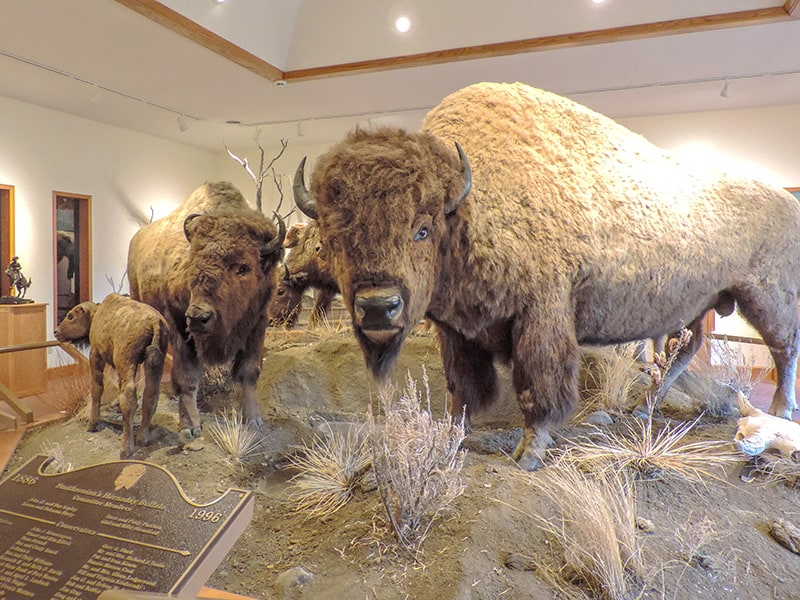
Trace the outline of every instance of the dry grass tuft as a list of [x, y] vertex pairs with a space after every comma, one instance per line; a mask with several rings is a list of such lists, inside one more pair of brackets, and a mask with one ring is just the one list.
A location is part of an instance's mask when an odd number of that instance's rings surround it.
[[753, 469], [755, 473], [765, 478], [766, 482], [772, 482], [781, 483], [792, 489], [800, 489], [800, 462], [783, 456], [771, 453], [765, 453], [761, 455], [753, 458]]
[[596, 439], [581, 442], [567, 448], [562, 459], [588, 471], [628, 471], [641, 478], [661, 478], [671, 474], [690, 480], [701, 482], [711, 477], [719, 479], [723, 477], [722, 469], [727, 465], [741, 461], [741, 457], [735, 452], [729, 441], [708, 441], [684, 443], [684, 438], [694, 428], [700, 417], [692, 421], [666, 425], [654, 434], [652, 418], [645, 421], [638, 420], [634, 423], [626, 422], [623, 434], [603, 430]]
[[582, 421], [587, 414], [599, 410], [603, 410], [610, 413], [620, 413], [624, 411], [628, 404], [637, 380], [634, 374], [639, 372], [639, 363], [636, 358], [638, 350], [636, 343], [629, 343], [604, 353], [602, 359], [596, 360], [592, 368], [587, 370], [585, 386], [585, 404], [576, 414], [572, 420], [576, 422]]
[[221, 417], [215, 417], [215, 422], [208, 427], [208, 432], [212, 440], [229, 456], [233, 463], [241, 466], [261, 455], [261, 448], [263, 440], [258, 430], [250, 427], [244, 421], [238, 410], [233, 410], [228, 413], [222, 413]]
[[722, 478], [721, 470], [725, 465], [742, 460], [729, 441], [710, 441], [683, 443], [684, 438], [694, 427], [700, 418], [675, 425], [669, 424], [654, 432], [653, 415], [653, 398], [657, 397], [664, 381], [678, 354], [691, 338], [691, 333], [684, 328], [678, 337], [670, 340], [668, 353], [655, 353], [654, 364], [648, 371], [654, 385], [647, 401], [648, 412], [647, 419], [634, 425], [627, 423], [623, 432], [599, 431], [598, 438], [582, 441], [567, 448], [562, 459], [588, 471], [601, 470], [628, 471], [640, 477], [654, 478], [672, 474], [691, 480], [701, 482], [710, 477]]
[[409, 374], [405, 391], [399, 394], [394, 386], [386, 385], [380, 394], [383, 417], [380, 428], [371, 414], [368, 420], [374, 471], [379, 493], [389, 522], [400, 546], [416, 558], [434, 521], [465, 489], [460, 477], [464, 454], [460, 449], [464, 436], [463, 424], [455, 422], [449, 415], [437, 420], [431, 414], [427, 376], [423, 369], [423, 380], [426, 396], [424, 408], [416, 384]]
[[364, 433], [363, 426], [358, 429], [350, 427], [345, 435], [334, 432], [326, 421], [329, 434], [327, 437], [317, 437], [311, 446], [304, 446], [301, 453], [290, 458], [290, 465], [299, 471], [292, 480], [295, 490], [290, 494], [289, 499], [296, 511], [306, 514], [306, 518], [327, 516], [336, 512], [351, 498], [355, 489], [370, 466], [372, 461], [368, 438]]
[[571, 598], [600, 598], [612, 600], [630, 598], [633, 591], [641, 587], [643, 567], [635, 520], [635, 497], [632, 483], [624, 472], [610, 470], [588, 475], [569, 462], [556, 463], [530, 479], [535, 490], [554, 504], [560, 516], [556, 521], [541, 515], [529, 515], [554, 542], [559, 554], [559, 565], [541, 564], [538, 572], [564, 595]]

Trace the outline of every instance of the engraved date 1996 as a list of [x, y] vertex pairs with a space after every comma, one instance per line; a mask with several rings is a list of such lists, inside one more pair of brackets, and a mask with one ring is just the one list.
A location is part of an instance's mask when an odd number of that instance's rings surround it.
[[218, 523], [222, 518], [222, 513], [201, 509], [194, 509], [187, 517], [194, 520], [213, 523]]

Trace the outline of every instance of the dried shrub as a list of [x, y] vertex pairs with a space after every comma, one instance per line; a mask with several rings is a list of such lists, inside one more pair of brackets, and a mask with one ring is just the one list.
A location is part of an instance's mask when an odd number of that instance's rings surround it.
[[208, 432], [212, 440], [229, 456], [233, 463], [241, 466], [261, 455], [261, 447], [264, 442], [258, 430], [250, 427], [244, 421], [238, 410], [233, 410], [215, 418], [215, 422], [208, 427]]
[[554, 504], [559, 515], [556, 521], [542, 515], [530, 515], [553, 542], [558, 552], [558, 564], [539, 564], [538, 572], [564, 595], [571, 598], [604, 598], [613, 600], [629, 598], [634, 590], [641, 587], [643, 567], [635, 520], [635, 497], [632, 483], [624, 472], [609, 470], [588, 475], [569, 462], [558, 462], [529, 480], [537, 492]]
[[58, 474], [68, 472], [73, 470], [73, 464], [67, 458], [63, 447], [57, 442], [50, 442], [42, 445], [42, 450], [49, 458], [46, 467], [47, 471]]
[[649, 372], [653, 385], [647, 400], [647, 419], [633, 424], [627, 422], [621, 434], [610, 431], [598, 431], [597, 438], [581, 440], [566, 449], [563, 456], [564, 460], [588, 470], [630, 471], [639, 476], [651, 478], [672, 474], [688, 479], [701, 482], [708, 477], [720, 477], [721, 467], [740, 460], [729, 441], [710, 441], [683, 443], [684, 438], [694, 427], [700, 418], [676, 425], [668, 424], [655, 432], [653, 423], [654, 399], [658, 394], [678, 354], [688, 343], [692, 334], [684, 328], [678, 337], [670, 340], [668, 353], [656, 353]]
[[726, 338], [709, 340], [709, 345], [713, 345], [713, 352], [719, 364], [711, 364], [711, 358], [706, 363], [706, 368], [709, 376], [714, 382], [731, 390], [733, 396], [740, 391], [749, 398], [752, 390], [765, 379], [771, 368], [756, 368], [753, 356], [742, 352], [735, 345]]
[[290, 494], [289, 499], [296, 511], [305, 514], [307, 518], [327, 516], [336, 512], [351, 498], [360, 481], [371, 465], [372, 459], [368, 439], [362, 427], [357, 429], [350, 427], [345, 435], [333, 431], [329, 423], [325, 422], [328, 432], [326, 437], [317, 436], [311, 445], [303, 445], [300, 453], [290, 458], [290, 465], [299, 472], [291, 479], [295, 490]]
[[370, 413], [368, 421], [369, 435], [373, 456], [373, 468], [378, 489], [388, 520], [401, 547], [416, 557], [435, 520], [465, 490], [460, 476], [464, 455], [460, 448], [464, 435], [463, 423], [454, 421], [449, 415], [437, 420], [432, 415], [430, 405], [430, 392], [426, 374], [423, 369], [423, 383], [426, 394], [424, 406], [415, 382], [409, 373], [405, 391], [401, 393], [391, 384], [381, 389], [382, 428]]
[[86, 363], [68, 361], [60, 352], [56, 354], [56, 368], [65, 371], [64, 375], [49, 380], [47, 390], [42, 396], [43, 401], [63, 412], [70, 417], [77, 415], [89, 402], [91, 394], [91, 384], [92, 380], [90, 366]]

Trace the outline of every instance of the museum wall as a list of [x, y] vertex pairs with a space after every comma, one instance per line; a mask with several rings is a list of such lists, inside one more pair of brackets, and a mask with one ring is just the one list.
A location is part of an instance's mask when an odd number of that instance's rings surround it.
[[112, 277], [117, 285], [125, 270], [128, 242], [139, 226], [126, 204], [149, 218], [151, 206], [156, 217], [164, 215], [181, 202], [192, 189], [213, 175], [215, 160], [213, 153], [150, 136], [100, 124], [36, 106], [0, 97], [0, 183], [15, 186], [15, 254], [19, 255], [24, 273], [34, 281], [26, 296], [38, 302], [48, 303], [47, 330], [53, 330], [54, 275], [53, 191], [91, 196], [92, 294], [94, 300], [100, 300], [113, 290], [105, 277]]
[[[20, 256], [26, 276], [34, 278], [29, 297], [48, 304], [48, 331], [53, 321], [53, 190], [92, 196], [92, 298], [99, 301], [112, 289], [106, 278], [111, 276], [117, 286], [125, 269], [128, 241], [139, 226], [130, 209], [149, 218], [151, 207], [156, 219], [170, 211], [205, 179], [226, 179], [235, 183], [251, 200], [256, 186], [241, 166], [232, 160], [224, 150], [208, 152], [189, 146], [101, 124], [5, 98], [0, 98], [0, 183], [15, 186], [16, 253]], [[735, 173], [759, 177], [783, 187], [800, 187], [800, 164], [796, 161], [800, 144], [800, 104], [778, 107], [619, 119], [623, 124], [665, 148], [684, 153], [719, 166], [725, 164]], [[302, 157], [309, 156], [308, 171], [330, 144], [302, 144], [302, 138], [293, 138], [275, 166], [283, 186], [284, 202], [281, 213], [286, 214], [292, 205], [291, 186], [294, 170]], [[263, 200], [265, 211], [274, 208], [280, 196], [270, 176], [264, 181]], [[252, 147], [231, 149], [256, 169], [260, 154], [254, 141]], [[280, 151], [279, 140], [260, 139], [268, 162]], [[736, 323], [727, 333], [750, 335]], [[305, 219], [301, 214], [291, 215], [289, 224]]]

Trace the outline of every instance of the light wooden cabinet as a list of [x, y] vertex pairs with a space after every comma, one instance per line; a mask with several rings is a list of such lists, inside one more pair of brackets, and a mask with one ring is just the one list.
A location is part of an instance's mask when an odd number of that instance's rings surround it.
[[[45, 349], [36, 349], [0, 354], [0, 381], [20, 398], [45, 392], [47, 387], [46, 378], [47, 358]], [[29, 303], [27, 304], [0, 304], [0, 347], [36, 342], [46, 341], [46, 303]]]

